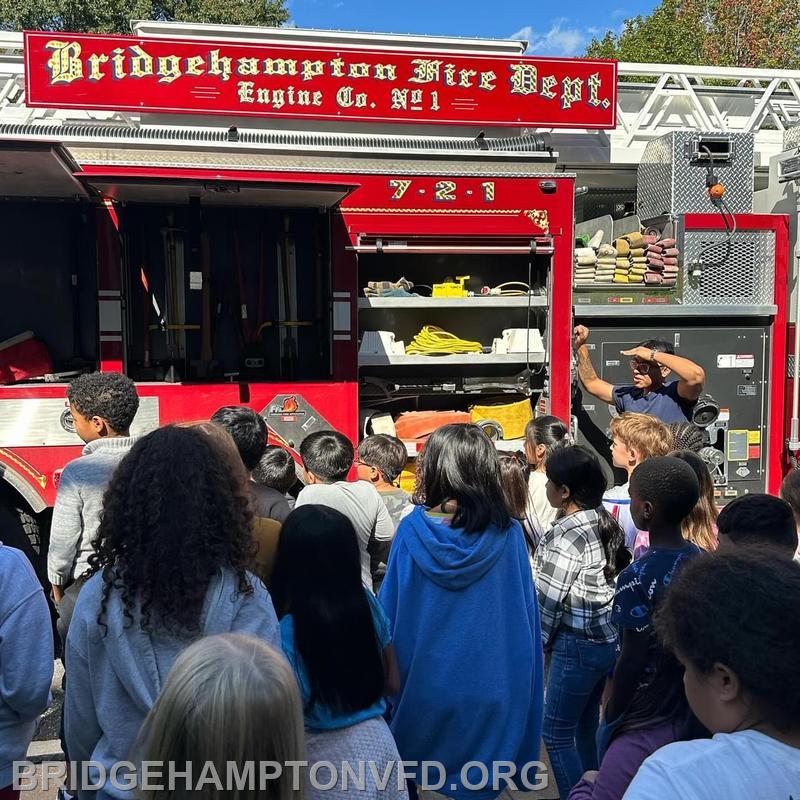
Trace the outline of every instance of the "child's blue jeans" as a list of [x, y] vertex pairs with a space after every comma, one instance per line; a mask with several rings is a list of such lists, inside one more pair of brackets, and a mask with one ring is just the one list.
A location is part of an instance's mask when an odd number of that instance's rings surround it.
[[599, 706], [606, 676], [616, 657], [616, 642], [596, 643], [574, 633], [562, 630], [554, 638], [546, 691], [543, 736], [561, 798], [567, 798], [571, 789], [580, 779], [584, 771], [598, 769], [596, 742], [596, 736], [599, 720]]

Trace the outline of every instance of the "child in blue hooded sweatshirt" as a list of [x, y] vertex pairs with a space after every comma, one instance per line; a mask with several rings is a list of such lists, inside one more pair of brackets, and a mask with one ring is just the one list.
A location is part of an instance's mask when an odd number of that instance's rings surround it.
[[[113, 763], [129, 760], [142, 723], [154, 703], [177, 656], [194, 641], [204, 636], [232, 632], [250, 634], [279, 649], [280, 639], [277, 619], [268, 591], [247, 569], [252, 557], [251, 516], [244, 468], [230, 437], [222, 428], [208, 424], [191, 427], [168, 426], [141, 439], [119, 465], [108, 489], [94, 554], [89, 558], [93, 574], [80, 593], [67, 638], [66, 659], [65, 730], [70, 756], [74, 762], [98, 761], [104, 765], [109, 776]], [[97, 792], [97, 797], [131, 797], [119, 781], [108, 780]], [[79, 790], [80, 798], [93, 797], [95, 791]], [[88, 771], [95, 782], [98, 770]]]
[[[511, 762], [515, 767], [518, 788], [523, 767], [539, 758], [543, 705], [543, 658], [539, 613], [523, 531], [506, 508], [496, 448], [476, 425], [452, 424], [434, 431], [420, 457], [414, 501], [417, 506], [399, 525], [379, 596], [391, 623], [402, 688], [392, 699], [391, 727], [402, 758], [407, 761], [438, 761], [446, 771], [443, 793], [457, 800], [490, 800], [505, 788], [503, 781], [492, 786], [492, 762]], [[462, 775], [463, 766], [478, 761], [488, 769], [489, 781], [482, 781], [481, 768], [471, 767]], [[536, 782], [535, 768], [526, 772], [529, 786]]]
[[11, 787], [13, 777], [12, 766], [14, 761], [25, 759], [27, 750], [34, 733], [37, 718], [49, 706], [51, 685], [53, 674], [53, 643], [50, 612], [40, 583], [27, 557], [20, 550], [0, 544], [0, 798], [6, 799], [18, 795]]

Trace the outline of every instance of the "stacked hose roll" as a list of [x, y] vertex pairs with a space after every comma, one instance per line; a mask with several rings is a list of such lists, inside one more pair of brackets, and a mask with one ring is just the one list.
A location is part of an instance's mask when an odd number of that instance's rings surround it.
[[594, 249], [589, 245], [575, 248], [574, 254], [575, 258], [574, 275], [575, 285], [581, 285], [593, 283], [595, 279], [595, 268], [597, 261], [597, 256]]
[[406, 348], [406, 355], [423, 355], [430, 356], [475, 353], [483, 353], [483, 347], [480, 342], [461, 339], [454, 334], [435, 326], [424, 326]]
[[654, 236], [647, 236], [647, 271], [645, 275], [645, 282], [649, 285], [655, 285], [667, 287], [675, 286], [677, 281], [679, 252], [676, 239], [670, 237], [662, 238]]

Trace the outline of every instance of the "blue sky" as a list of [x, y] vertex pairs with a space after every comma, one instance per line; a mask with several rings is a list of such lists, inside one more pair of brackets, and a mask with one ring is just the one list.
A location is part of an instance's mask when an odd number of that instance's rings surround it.
[[592, 36], [601, 34], [608, 28], [618, 30], [626, 17], [649, 11], [656, 4], [656, 0], [574, 0], [565, 4], [512, 0], [287, 0], [293, 23], [300, 27], [387, 32], [511, 38], [525, 39], [531, 43], [530, 52], [541, 55], [565, 56], [581, 54]]

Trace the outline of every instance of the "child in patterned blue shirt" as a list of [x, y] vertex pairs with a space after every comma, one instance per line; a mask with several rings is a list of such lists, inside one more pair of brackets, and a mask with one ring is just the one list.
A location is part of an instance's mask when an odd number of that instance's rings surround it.
[[645, 686], [656, 669], [659, 652], [653, 629], [653, 616], [677, 570], [690, 558], [700, 553], [700, 549], [682, 536], [681, 523], [699, 500], [699, 485], [696, 475], [688, 464], [674, 457], [656, 457], [643, 462], [632, 474], [630, 487], [632, 516], [638, 528], [650, 532], [650, 548], [644, 555], [621, 572], [618, 578], [611, 619], [620, 628], [621, 652], [616, 665], [612, 691], [605, 709], [605, 721], [611, 722], [620, 717], [630, 704], [638, 688]]

